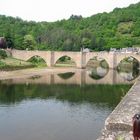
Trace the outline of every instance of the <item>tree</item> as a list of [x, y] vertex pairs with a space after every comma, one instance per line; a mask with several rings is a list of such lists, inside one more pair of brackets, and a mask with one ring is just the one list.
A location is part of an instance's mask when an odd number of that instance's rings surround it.
[[82, 38], [82, 42], [80, 43], [82, 43], [82, 47], [86, 48], [90, 48], [91, 44], [91, 40], [88, 38]]
[[14, 46], [14, 40], [12, 36], [8, 35], [4, 38], [6, 38], [6, 44], [7, 48], [13, 48]]
[[23, 49], [27, 49], [32, 50], [36, 49], [36, 42], [33, 36], [31, 35], [26, 35], [24, 36], [23, 45]]
[[64, 46], [63, 50], [67, 51], [71, 51], [72, 50], [73, 42], [70, 38], [68, 38], [64, 41], [63, 48]]
[[13, 47], [17, 49], [25, 49], [27, 48], [31, 50], [37, 48], [41, 50], [45, 50], [76, 51], [80, 51], [81, 46], [87, 47], [93, 50], [109, 50], [111, 47], [118, 48], [126, 47], [140, 44], [140, 3], [138, 3], [125, 8], [117, 8], [113, 11], [109, 13], [101, 13], [94, 15], [90, 17], [84, 18], [82, 16], [72, 15], [68, 20], [64, 20], [53, 22], [34, 22], [30, 21], [30, 22], [22, 20], [23, 19], [10, 17], [0, 15], [0, 36], [4, 36], [6, 39], [8, 47]]

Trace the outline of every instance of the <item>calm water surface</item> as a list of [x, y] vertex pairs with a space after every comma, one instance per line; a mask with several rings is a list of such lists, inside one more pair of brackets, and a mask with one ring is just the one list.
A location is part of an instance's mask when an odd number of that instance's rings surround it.
[[132, 85], [139, 74], [133, 74], [133, 72], [125, 73], [118, 72], [114, 71], [109, 71], [100, 68], [96, 69], [91, 69], [83, 71], [77, 69], [75, 72], [59, 73], [53, 74], [47, 73], [43, 75], [36, 75], [31, 77], [20, 79], [21, 78], [0, 81], [0, 140], [95, 140], [100, 134], [101, 129], [103, 128], [105, 119], [109, 115]]

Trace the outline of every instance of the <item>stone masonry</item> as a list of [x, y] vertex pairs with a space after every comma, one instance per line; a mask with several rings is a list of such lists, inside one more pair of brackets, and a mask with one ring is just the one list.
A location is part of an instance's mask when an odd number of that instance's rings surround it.
[[97, 57], [97, 59], [105, 59], [109, 66], [109, 68], [113, 68], [113, 69], [117, 67], [121, 60], [122, 60], [127, 57], [132, 57], [136, 59], [140, 62], [140, 54], [134, 53], [127, 53], [109, 52], [104, 51], [100, 52], [73, 52], [55, 51], [37, 51], [39, 50], [32, 51], [22, 50], [18, 50], [12, 49], [14, 50], [10, 50], [11, 55], [15, 58], [27, 61], [29, 59], [34, 56], [39, 56], [44, 59], [48, 66], [49, 67], [50, 67], [54, 66], [58, 59], [64, 56], [68, 56], [69, 57], [74, 61], [75, 61], [77, 69], [78, 68], [85, 68], [89, 60], [95, 57]]
[[108, 117], [105, 122], [105, 126], [102, 132], [102, 136], [97, 140], [133, 140], [132, 131], [132, 118], [134, 115], [135, 114], [140, 112], [140, 76], [138, 79], [128, 92], [126, 95], [118, 105], [115, 109]]

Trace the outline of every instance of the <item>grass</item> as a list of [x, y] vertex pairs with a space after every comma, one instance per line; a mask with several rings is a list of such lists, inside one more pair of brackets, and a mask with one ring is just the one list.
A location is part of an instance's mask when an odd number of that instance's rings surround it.
[[7, 57], [7, 58], [1, 60], [1, 62], [3, 62], [7, 64], [7, 65], [16, 66], [22, 66], [29, 65], [33, 64], [22, 60], [16, 59], [11, 57]]
[[30, 62], [28, 62], [14, 58], [8, 55], [6, 51], [1, 49], [0, 50], [0, 70], [8, 71], [15, 70], [19, 69], [32, 68], [36, 66], [34, 63]]
[[10, 57], [6, 57], [5, 59], [0, 59], [0, 70], [4, 70], [7, 71], [21, 69], [30, 68], [35, 67], [32, 63], [20, 60]]
[[125, 140], [124, 137], [119, 136], [116, 140]]
[[45, 61], [41, 58], [39, 56], [35, 56], [31, 58], [26, 62], [29, 62], [36, 66], [37, 67], [46, 67], [47, 65]]

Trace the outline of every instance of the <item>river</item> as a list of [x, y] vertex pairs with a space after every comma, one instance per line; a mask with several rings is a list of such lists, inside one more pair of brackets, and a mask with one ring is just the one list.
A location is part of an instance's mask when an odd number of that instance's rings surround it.
[[112, 70], [107, 70], [99, 67], [95, 69], [88, 69], [84, 70], [76, 69], [68, 69], [64, 71], [58, 71], [54, 69], [50, 72], [37, 73], [30, 75], [26, 73], [26, 76], [15, 75], [15, 78], [1, 78], [4, 79], [0, 81], [0, 139], [3, 140], [96, 140], [101, 133], [101, 131], [104, 125], [104, 122], [107, 117], [117, 105], [130, 88], [137, 78], [140, 72], [131, 71], [127, 72], [119, 72]]

